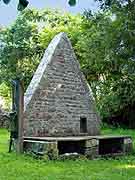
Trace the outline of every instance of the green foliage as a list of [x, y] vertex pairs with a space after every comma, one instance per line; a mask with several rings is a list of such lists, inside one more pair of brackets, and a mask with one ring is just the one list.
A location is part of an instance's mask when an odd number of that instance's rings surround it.
[[[111, 10], [107, 10], [101, 13], [100, 12], [94, 16], [89, 12], [85, 12], [85, 17], [82, 26], [82, 33], [80, 38], [76, 45], [77, 52], [81, 63], [83, 63], [82, 67], [87, 78], [92, 87], [97, 104], [97, 106], [102, 118], [106, 118], [114, 117], [121, 116], [121, 121], [126, 118], [126, 121], [130, 121], [130, 116], [135, 106], [135, 95], [134, 91], [135, 87], [135, 58], [134, 54], [135, 46], [134, 30], [135, 26], [135, 6], [130, 6], [130, 12], [129, 9], [129, 4], [122, 7], [113, 6]], [[132, 120], [134, 121], [132, 116]]]
[[7, 30], [3, 30], [3, 36], [1, 33], [2, 38], [1, 40], [3, 45], [2, 49], [1, 47], [0, 60], [1, 69], [3, 76], [0, 77], [5, 80], [9, 80], [16, 78], [24, 79], [24, 80], [27, 84], [27, 76], [29, 76], [30, 77], [33, 72], [35, 66], [37, 65], [38, 61], [38, 56], [40, 56], [40, 49], [38, 41], [38, 30], [37, 25], [29, 20], [27, 20], [26, 16], [22, 14], [18, 18], [15, 23], [11, 27], [6, 29]]
[[108, 9], [109, 9], [113, 6], [121, 7], [126, 4], [130, 2], [130, 0], [94, 0], [97, 1], [101, 4], [100, 5], [101, 9], [105, 9], [103, 10]]
[[3, 105], [2, 108], [4, 109], [8, 109], [9, 110], [10, 109], [11, 101], [10, 87], [8, 86], [4, 83], [0, 84], [0, 97], [3, 99], [0, 99], [4, 101], [2, 105]]
[[[1, 30], [0, 40], [2, 43], [2, 47], [0, 50], [0, 59], [1, 75], [2, 73], [1, 80], [8, 81], [12, 79], [17, 78], [23, 79], [25, 83], [26, 88], [29, 83], [31, 78], [44, 53], [44, 51], [54, 36], [58, 33], [62, 31], [69, 32], [69, 35], [73, 41], [73, 45], [78, 37], [79, 29], [81, 22], [81, 16], [73, 16], [69, 14], [63, 14], [57, 11], [43, 10], [44, 11], [31, 10], [27, 9], [21, 13], [21, 14], [10, 28], [4, 29]], [[78, 33], [76, 30], [78, 27]]]

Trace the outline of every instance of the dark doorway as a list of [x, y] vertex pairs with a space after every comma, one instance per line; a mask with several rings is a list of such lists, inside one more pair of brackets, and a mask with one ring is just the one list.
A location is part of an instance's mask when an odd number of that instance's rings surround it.
[[59, 154], [72, 153], [84, 154], [84, 146], [85, 142], [83, 141], [60, 141], [59, 140], [58, 145]]
[[121, 138], [112, 138], [110, 139], [100, 139], [99, 144], [99, 154], [102, 155], [112, 154], [117, 153], [115, 154], [119, 153], [122, 153], [123, 151], [123, 139]]
[[85, 117], [80, 117], [80, 133], [87, 133], [87, 118]]

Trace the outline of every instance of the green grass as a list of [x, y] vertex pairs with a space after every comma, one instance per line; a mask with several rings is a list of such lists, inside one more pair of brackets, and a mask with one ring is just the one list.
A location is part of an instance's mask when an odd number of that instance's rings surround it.
[[[37, 160], [25, 155], [17, 155], [13, 153], [7, 153], [8, 149], [8, 134], [6, 130], [2, 129], [0, 131], [0, 180], [135, 180], [135, 156], [133, 155], [123, 157], [115, 159], [111, 159], [105, 160], [106, 159], [86, 160], [78, 160], [74, 161], [68, 160], [64, 161], [49, 161]], [[104, 127], [102, 134], [126, 134], [131, 135], [135, 140], [135, 134], [134, 130], [113, 129], [109, 129]]]
[[0, 129], [0, 153], [6, 152], [8, 148], [9, 132], [8, 134], [8, 131], [5, 129]]

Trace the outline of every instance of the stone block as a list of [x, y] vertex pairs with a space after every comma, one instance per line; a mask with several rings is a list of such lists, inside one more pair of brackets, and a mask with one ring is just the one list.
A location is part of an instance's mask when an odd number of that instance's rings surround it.
[[53, 159], [57, 159], [58, 155], [57, 143], [56, 141], [54, 142], [41, 141], [25, 140], [24, 143], [24, 152], [29, 153], [36, 154], [34, 155], [42, 156], [44, 158]]
[[91, 140], [86, 140], [85, 142], [84, 153], [87, 157], [92, 159], [98, 155], [99, 145], [99, 140], [97, 139], [89, 139]]

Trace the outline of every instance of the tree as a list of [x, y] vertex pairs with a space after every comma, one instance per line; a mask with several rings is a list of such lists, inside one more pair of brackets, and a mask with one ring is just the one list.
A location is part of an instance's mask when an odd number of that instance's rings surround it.
[[84, 62], [83, 67], [85, 73], [93, 90], [101, 116], [104, 119], [119, 123], [123, 121], [131, 127], [135, 127], [134, 115], [135, 105], [135, 95], [134, 91], [135, 85], [135, 43], [134, 33], [135, 25], [135, 3], [126, 4], [118, 7], [116, 3], [108, 9], [104, 9], [103, 13], [99, 13], [93, 16], [90, 12], [85, 12], [85, 19], [83, 22], [83, 32], [81, 36], [80, 40], [77, 45], [79, 60]]
[[[79, 32], [79, 28], [81, 23], [81, 16], [73, 16], [69, 14], [64, 15], [60, 12], [56, 11], [45, 10], [41, 11], [26, 9], [20, 14], [14, 24], [10, 27], [6, 29], [1, 30], [0, 39], [2, 47], [0, 49], [0, 73], [2, 74], [1, 78], [1, 82], [4, 81], [8, 82], [12, 79], [17, 78], [23, 79], [25, 83], [25, 89], [30, 81], [36, 68], [40, 61], [44, 53], [44, 51], [47, 47], [49, 43], [56, 34], [62, 31], [68, 32], [68, 33], [72, 40], [73, 44], [75, 44], [77, 40]], [[75, 30], [78, 29], [78, 31]]]

